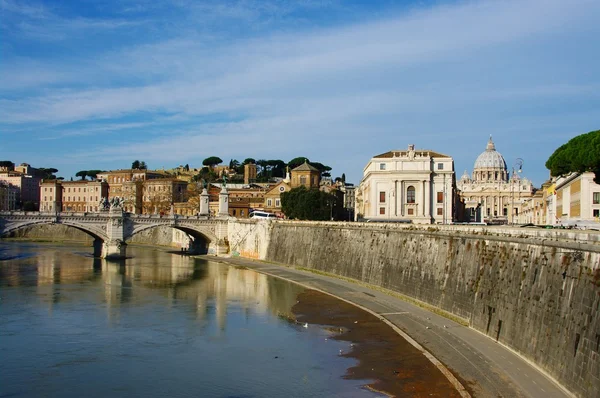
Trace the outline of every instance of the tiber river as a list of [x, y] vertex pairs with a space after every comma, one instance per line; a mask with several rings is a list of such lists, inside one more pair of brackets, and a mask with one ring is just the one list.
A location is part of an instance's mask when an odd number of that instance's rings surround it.
[[347, 342], [328, 339], [328, 331], [312, 324], [307, 328], [286, 319], [301, 287], [248, 270], [149, 248], [128, 247], [129, 260], [117, 263], [92, 258], [88, 247], [11, 242], [0, 242], [0, 397], [131, 397], [368, 397], [379, 396], [361, 387], [368, 381], [346, 380], [342, 377], [355, 360], [337, 355], [339, 350], [347, 348]]

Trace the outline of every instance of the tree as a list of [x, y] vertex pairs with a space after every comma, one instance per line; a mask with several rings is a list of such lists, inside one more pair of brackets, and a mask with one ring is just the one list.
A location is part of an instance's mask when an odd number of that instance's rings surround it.
[[290, 169], [295, 169], [293, 168], [297, 167], [306, 162], [310, 162], [308, 158], [304, 157], [296, 157], [288, 162], [288, 167], [289, 165]]
[[45, 180], [53, 180], [57, 178], [54, 174], [59, 170], [55, 168], [38, 168], [37, 170], [42, 174], [42, 178]]
[[341, 179], [342, 183], [346, 184], [345, 183], [346, 181], [346, 177], [344, 172], [341, 177]]
[[238, 168], [240, 164], [236, 159], [231, 159], [229, 163], [229, 169], [233, 170]]
[[140, 161], [138, 160], [136, 160], [132, 162], [131, 169], [139, 169], [140, 167]]
[[245, 165], [246, 164], [256, 164], [256, 160], [252, 158], [247, 158], [241, 163]]
[[316, 189], [307, 189], [304, 185], [281, 194], [281, 198], [282, 210], [288, 218], [292, 219], [307, 220], [330, 220], [335, 200], [334, 196]]
[[573, 172], [583, 172], [590, 171], [595, 173], [594, 182], [600, 185], [600, 130], [591, 131], [591, 132], [574, 137], [565, 144], [560, 147], [550, 156], [545, 165], [549, 169], [552, 176], [558, 176], [567, 174]]
[[145, 161], [140, 161], [139, 165], [139, 169], [142, 170], [147, 170], [147, 165]]
[[205, 159], [204, 159], [202, 164], [205, 166], [211, 167], [211, 168], [223, 162], [222, 159], [216, 156], [212, 156]]
[[81, 177], [81, 180], [85, 180], [88, 174], [88, 171], [86, 170], [80, 170], [82, 171], [78, 171], [75, 175], [77, 177]]
[[14, 166], [15, 166], [13, 162], [12, 161], [4, 160], [5, 161], [0, 161], [0, 167], [5, 167], [9, 169], [10, 170], [14, 170]]
[[87, 172], [87, 176], [91, 178], [92, 180], [96, 180], [97, 176], [97, 174], [99, 174], [103, 172], [102, 170], [95, 169], [93, 170], [88, 170]]

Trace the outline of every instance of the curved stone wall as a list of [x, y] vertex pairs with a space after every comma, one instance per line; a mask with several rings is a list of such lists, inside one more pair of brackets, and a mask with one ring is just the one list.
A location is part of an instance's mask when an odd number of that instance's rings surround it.
[[278, 223], [273, 224], [270, 234], [266, 260], [304, 267], [355, 279], [401, 293], [437, 307], [463, 319], [472, 327], [515, 350], [539, 366], [569, 390], [582, 397], [600, 396], [600, 264], [600, 245], [593, 243], [569, 242], [556, 239], [511, 236], [510, 232], [488, 235], [486, 231], [478, 235], [459, 230], [431, 228], [394, 228], [366, 224], [302, 223]]

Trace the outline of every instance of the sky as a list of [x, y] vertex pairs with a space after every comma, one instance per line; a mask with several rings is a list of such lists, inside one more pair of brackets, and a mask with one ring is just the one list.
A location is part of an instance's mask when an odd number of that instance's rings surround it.
[[523, 159], [523, 174], [539, 187], [549, 174], [544, 164], [553, 151], [573, 137], [600, 128], [600, 0], [424, 0], [420, 1], [266, 0], [73, 0], [36, 1], [0, 0], [0, 159], [59, 169], [58, 175], [68, 178], [80, 170], [129, 168], [134, 160], [144, 160], [152, 170], [188, 164], [197, 168], [208, 156], [218, 156], [227, 163], [232, 159], [280, 159], [286, 162], [300, 155], [332, 167], [333, 178], [345, 174], [347, 182], [359, 183], [368, 160], [379, 153], [407, 148], [408, 144], [453, 156], [457, 177], [472, 170], [476, 157], [484, 150], [490, 134], [511, 170], [518, 157]]

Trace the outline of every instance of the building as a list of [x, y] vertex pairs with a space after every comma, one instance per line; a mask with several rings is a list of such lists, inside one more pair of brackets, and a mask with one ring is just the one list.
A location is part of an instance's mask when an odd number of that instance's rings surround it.
[[19, 203], [20, 193], [19, 188], [9, 183], [0, 180], [0, 211], [7, 211], [16, 210]]
[[318, 189], [320, 186], [321, 174], [319, 170], [306, 161], [302, 165], [295, 167], [291, 172], [291, 178], [289, 182], [292, 189], [302, 186], [306, 187], [308, 189], [314, 188]]
[[472, 177], [466, 171], [457, 183], [460, 197], [464, 203], [467, 221], [480, 221], [497, 224], [516, 223], [521, 223], [525, 221], [521, 215], [524, 203], [534, 195], [534, 189], [532, 184], [528, 179], [519, 177], [522, 163], [517, 163], [509, 173], [504, 157], [496, 149], [491, 135], [485, 150], [478, 156], [475, 162]]
[[414, 145], [409, 145], [407, 150], [394, 150], [373, 157], [364, 168], [363, 178], [357, 189], [356, 198], [356, 214], [358, 219], [367, 219], [375, 221], [406, 221], [423, 224], [452, 222], [455, 194], [455, 184], [454, 163], [452, 157], [429, 150], [417, 150]]
[[100, 199], [108, 197], [109, 186], [107, 182], [98, 180], [94, 181], [83, 180], [73, 181], [45, 180], [40, 183], [39, 189], [40, 191], [40, 212], [96, 212], [100, 211]]
[[[173, 178], [156, 178], [142, 181], [136, 185], [136, 193], [139, 192], [139, 187], [141, 184], [142, 202], [142, 214], [170, 214], [174, 203], [184, 201], [186, 194], [188, 183], [184, 181]], [[125, 203], [127, 204], [127, 199]]]
[[[97, 180], [106, 181], [109, 185], [108, 200], [117, 197], [124, 199], [124, 211], [136, 214], [146, 214], [147, 209], [157, 207], [150, 203], [159, 200], [152, 195], [147, 195], [148, 192], [144, 189], [144, 181], [156, 179], [171, 179], [169, 174], [159, 171], [153, 171], [138, 169], [123, 169], [99, 173], [96, 177]], [[144, 209], [144, 202], [146, 202], [146, 206]]]
[[[41, 179], [36, 169], [31, 168], [28, 164], [24, 163], [14, 168], [7, 166], [3, 167], [0, 171], [0, 182], [12, 187], [11, 192], [16, 188], [18, 191], [15, 208], [23, 208], [25, 204], [28, 204], [29, 208], [33, 210], [39, 210], [40, 195], [39, 184]], [[11, 197], [14, 199], [14, 193], [11, 193]]]
[[600, 227], [600, 185], [593, 182], [594, 172], [586, 172], [584, 173], [572, 173], [566, 176], [562, 176], [556, 179], [555, 186], [556, 217], [558, 225], [573, 226], [592, 226], [596, 228]]
[[257, 178], [257, 167], [254, 163], [249, 163], [244, 165], [244, 184], [249, 184], [255, 182]]

